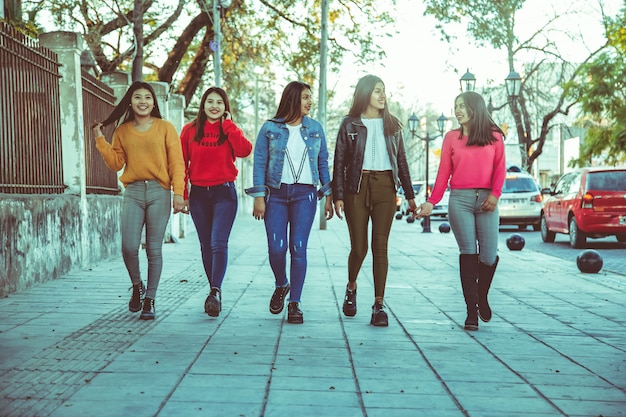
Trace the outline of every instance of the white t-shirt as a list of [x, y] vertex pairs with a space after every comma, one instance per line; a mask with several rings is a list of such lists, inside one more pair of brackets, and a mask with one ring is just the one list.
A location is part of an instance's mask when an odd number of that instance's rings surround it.
[[386, 145], [384, 133], [383, 120], [382, 118], [373, 118], [375, 119], [362, 118], [362, 121], [367, 130], [367, 137], [362, 170], [374, 170], [379, 171], [392, 169], [392, 167]]
[[296, 126], [286, 125], [289, 132], [281, 181], [282, 183], [291, 184], [299, 183], [300, 184], [309, 184], [313, 185], [313, 181], [306, 143], [305, 143], [300, 132], [302, 125], [300, 124]]

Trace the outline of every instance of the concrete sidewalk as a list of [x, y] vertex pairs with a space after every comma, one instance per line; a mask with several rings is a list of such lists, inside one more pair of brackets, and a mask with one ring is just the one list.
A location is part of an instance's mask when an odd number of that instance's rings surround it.
[[610, 273], [581, 274], [575, 265], [537, 252], [500, 250], [500, 261], [490, 298], [495, 317], [490, 323], [481, 323], [479, 332], [464, 332], [464, 304], [458, 276], [458, 256], [453, 234], [422, 234], [419, 225], [395, 220], [390, 245], [390, 263], [386, 299], [391, 324], [386, 329], [369, 326], [373, 289], [369, 254], [359, 278], [358, 315], [349, 319], [340, 313], [347, 276], [348, 234], [345, 222], [333, 218], [322, 231], [316, 221], [309, 244], [309, 267], [303, 295], [304, 325], [286, 324], [286, 310], [275, 317], [267, 308], [274, 284], [268, 261], [263, 223], [254, 221], [250, 215], [239, 215], [231, 235], [229, 267], [223, 288], [223, 310], [219, 318], [210, 318], [202, 308], [209, 288], [201, 265], [199, 245], [195, 234], [164, 247], [165, 266], [156, 302], [157, 320], [144, 323], [127, 310], [130, 284], [121, 257], [106, 261], [89, 270], [77, 272], [0, 300], [0, 417], [50, 416], [59, 417], [316, 416], [360, 417], [515, 416], [626, 416], [626, 277]]

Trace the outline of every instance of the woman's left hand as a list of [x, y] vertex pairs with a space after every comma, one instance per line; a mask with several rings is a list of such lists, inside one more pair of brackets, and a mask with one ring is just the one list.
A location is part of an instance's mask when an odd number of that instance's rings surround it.
[[494, 211], [496, 207], [499, 199], [492, 194], [490, 194], [482, 203], [481, 208], [483, 211], [487, 211], [492, 212]]
[[174, 214], [181, 212], [184, 212], [185, 208], [185, 201], [182, 195], [174, 195], [173, 202], [173, 206]]

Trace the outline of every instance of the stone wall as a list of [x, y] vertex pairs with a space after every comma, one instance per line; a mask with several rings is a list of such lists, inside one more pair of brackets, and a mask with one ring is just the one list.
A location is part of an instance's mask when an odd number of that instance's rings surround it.
[[[41, 195], [31, 196], [3, 194], [0, 198], [0, 271], [0, 296], [6, 296], [11, 293], [60, 276], [67, 273], [78, 266], [86, 266], [112, 256], [120, 256], [121, 250], [119, 221], [121, 206], [121, 197], [97, 196], [87, 198], [89, 216], [85, 218], [81, 216], [79, 197], [70, 195]], [[90, 231], [86, 240], [82, 236], [84, 228]]]

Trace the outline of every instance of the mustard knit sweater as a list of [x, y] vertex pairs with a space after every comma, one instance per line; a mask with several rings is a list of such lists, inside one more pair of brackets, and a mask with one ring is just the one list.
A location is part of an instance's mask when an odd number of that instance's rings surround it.
[[185, 172], [181, 146], [179, 137], [172, 123], [155, 117], [152, 126], [145, 132], [138, 131], [130, 121], [119, 126], [114, 132], [112, 145], [102, 136], [96, 138], [96, 147], [101, 154], [107, 166], [114, 171], [125, 170], [119, 178], [125, 187], [130, 183], [141, 180], [157, 180], [164, 189], [173, 189], [174, 193], [183, 196]]

